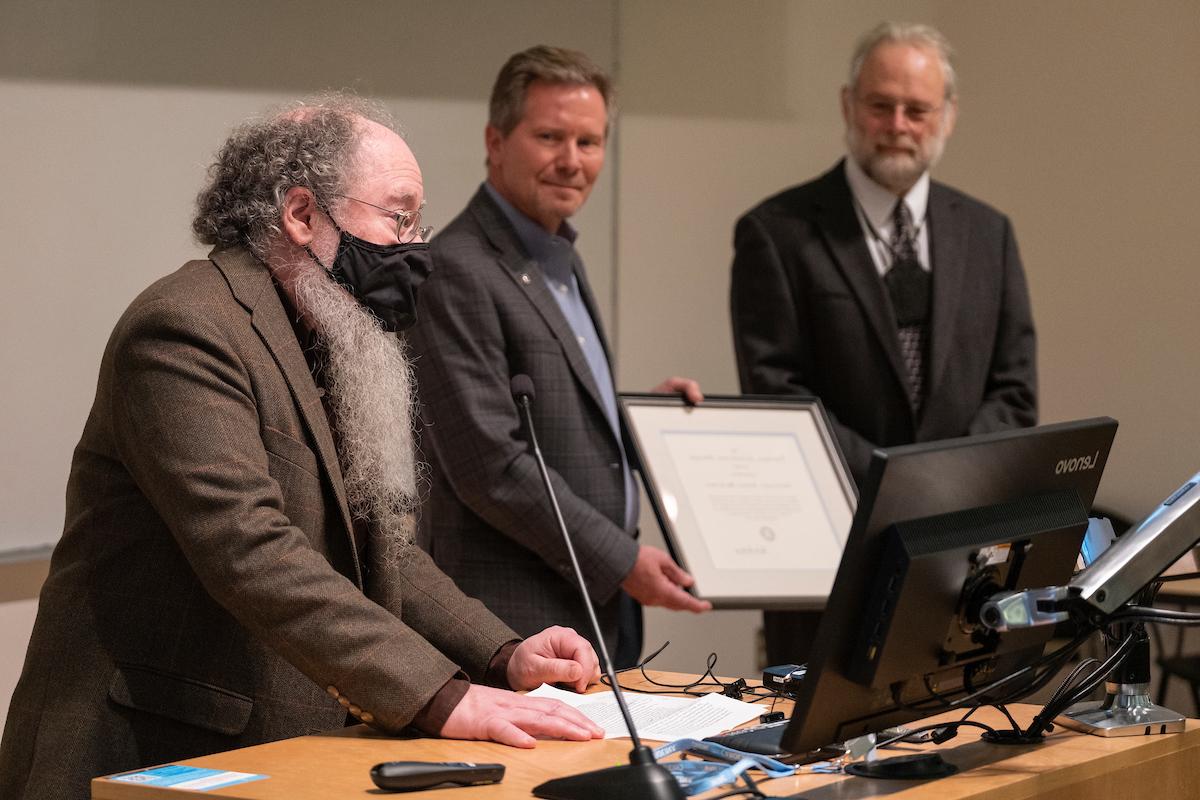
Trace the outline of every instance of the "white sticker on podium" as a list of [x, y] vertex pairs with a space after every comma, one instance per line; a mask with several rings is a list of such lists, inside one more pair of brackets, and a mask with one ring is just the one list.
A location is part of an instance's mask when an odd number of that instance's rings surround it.
[[111, 780], [138, 784], [196, 791], [206, 791], [270, 777], [265, 775], [235, 772], [179, 765], [166, 765], [110, 777]]

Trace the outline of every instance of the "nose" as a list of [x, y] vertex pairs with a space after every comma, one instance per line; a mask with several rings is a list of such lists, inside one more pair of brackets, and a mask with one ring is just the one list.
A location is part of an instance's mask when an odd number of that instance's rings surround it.
[[909, 129], [909, 120], [906, 107], [901, 103], [897, 103], [892, 106], [888, 119], [889, 128], [895, 132], [906, 133]]
[[581, 167], [581, 163], [580, 150], [578, 145], [574, 140], [568, 139], [563, 142], [559, 151], [557, 161], [558, 166], [561, 171], [571, 173], [578, 171]]

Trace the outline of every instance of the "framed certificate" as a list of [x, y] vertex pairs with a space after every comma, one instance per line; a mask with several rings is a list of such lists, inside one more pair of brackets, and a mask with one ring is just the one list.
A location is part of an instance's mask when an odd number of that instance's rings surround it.
[[628, 394], [620, 395], [648, 496], [673, 557], [696, 578], [695, 594], [723, 608], [822, 608], [834, 581], [857, 502], [856, 490], [820, 402], [816, 398], [707, 397], [701, 405], [689, 406], [678, 396]]

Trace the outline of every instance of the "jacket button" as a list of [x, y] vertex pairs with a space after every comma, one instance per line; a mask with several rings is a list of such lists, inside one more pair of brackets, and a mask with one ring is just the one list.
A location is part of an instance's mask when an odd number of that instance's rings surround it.
[[344, 707], [348, 709], [350, 705], [350, 701], [345, 696], [339, 695], [337, 699], [338, 703]]
[[339, 690], [334, 685], [330, 685], [325, 689], [332, 697], [336, 699], [340, 694]]
[[362, 713], [361, 707], [352, 704], [347, 707], [349, 713], [356, 717], [360, 717]]
[[374, 718], [372, 714], [368, 712], [364, 712], [360, 714], [360, 719], [365, 723], [370, 723], [374, 721]]

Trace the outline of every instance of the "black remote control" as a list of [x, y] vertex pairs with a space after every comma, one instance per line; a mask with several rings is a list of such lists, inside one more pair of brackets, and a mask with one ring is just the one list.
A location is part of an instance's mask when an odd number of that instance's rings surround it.
[[490, 763], [395, 761], [375, 765], [370, 772], [372, 780], [378, 788], [393, 791], [412, 791], [431, 788], [445, 784], [462, 786], [501, 782], [505, 771], [505, 765]]

